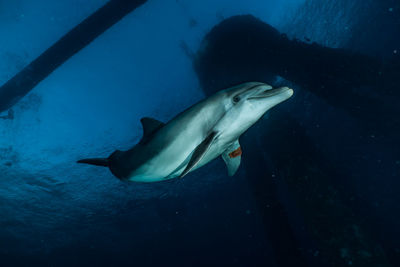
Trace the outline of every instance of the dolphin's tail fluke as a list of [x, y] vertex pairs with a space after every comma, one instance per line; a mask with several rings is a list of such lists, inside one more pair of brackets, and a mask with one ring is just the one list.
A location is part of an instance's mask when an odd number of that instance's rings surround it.
[[92, 158], [88, 159], [82, 159], [77, 161], [77, 163], [91, 164], [92, 165], [108, 167], [109, 166], [109, 162], [107, 158]]

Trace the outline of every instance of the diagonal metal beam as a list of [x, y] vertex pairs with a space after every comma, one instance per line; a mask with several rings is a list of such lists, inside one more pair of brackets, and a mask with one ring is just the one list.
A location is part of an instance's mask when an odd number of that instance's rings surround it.
[[39, 83], [70, 58], [119, 21], [125, 16], [146, 2], [148, 0], [111, 0], [78, 25], [71, 30], [54, 44], [17, 74], [0, 87], [0, 112], [6, 111], [16, 103], [30, 91]]

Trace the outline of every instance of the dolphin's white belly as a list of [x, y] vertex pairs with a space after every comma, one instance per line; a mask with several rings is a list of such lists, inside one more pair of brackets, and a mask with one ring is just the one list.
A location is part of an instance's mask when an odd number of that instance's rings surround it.
[[[153, 146], [159, 148], [157, 144], [152, 144], [156, 142], [163, 142], [163, 148], [158, 152], [138, 169], [131, 173], [129, 180], [133, 181], [150, 182], [162, 181], [163, 180], [173, 178], [179, 175], [176, 171], [179, 169], [186, 167], [187, 161], [197, 146], [203, 141], [207, 134], [204, 130], [204, 125], [195, 121], [189, 123], [184, 131], [176, 131], [178, 134], [168, 142], [158, 140], [156, 138], [150, 142], [149, 147]], [[164, 133], [160, 133], [161, 138]], [[168, 131], [169, 129], [164, 130]]]
[[149, 160], [138, 169], [133, 172], [128, 180], [135, 181], [152, 182], [164, 180], [167, 178], [174, 178], [168, 176], [180, 167], [191, 154], [195, 148], [197, 142], [191, 141], [190, 143], [177, 141], [169, 147], [162, 151], [157, 155]]

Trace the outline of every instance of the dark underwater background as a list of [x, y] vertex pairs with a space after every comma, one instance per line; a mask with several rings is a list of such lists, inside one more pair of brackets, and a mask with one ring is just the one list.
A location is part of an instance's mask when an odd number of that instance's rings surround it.
[[[323, 266], [400, 266], [400, 0], [126, 0], [0, 0], [0, 266]], [[240, 139], [243, 152], [241, 167], [235, 176], [228, 177], [223, 161], [218, 159], [182, 179], [146, 184], [120, 182], [105, 168], [77, 165], [76, 160], [85, 157], [107, 157], [114, 149], [127, 150], [140, 140], [142, 133], [140, 118], [147, 116], [166, 122], [182, 110], [217, 91], [245, 81], [260, 81], [276, 86], [285, 85], [294, 88], [295, 96], [270, 111]]]

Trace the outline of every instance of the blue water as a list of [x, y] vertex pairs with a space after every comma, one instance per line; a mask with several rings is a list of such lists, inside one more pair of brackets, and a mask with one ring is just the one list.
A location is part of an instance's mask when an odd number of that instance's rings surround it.
[[[368, 96], [377, 101], [360, 113], [350, 113], [331, 96], [318, 94], [290, 80], [277, 77], [272, 79], [296, 88], [294, 97], [258, 122], [244, 137], [242, 166], [234, 177], [228, 177], [222, 160], [218, 159], [182, 179], [148, 184], [120, 182], [107, 169], [75, 164], [79, 158], [98, 156], [106, 157], [116, 149], [124, 150], [130, 148], [140, 140], [142, 133], [140, 117], [151, 117], [166, 122], [184, 109], [210, 94], [193, 65], [193, 54], [203, 50], [203, 40], [214, 26], [233, 16], [250, 14], [273, 27], [290, 39], [331, 48], [344, 49], [387, 62], [399, 62], [400, 48], [400, 2], [392, 0], [347, 1], [343, 0], [217, 0], [148, 0], [70, 58], [12, 106], [13, 119], [0, 119], [0, 266], [285, 266], [285, 258], [301, 259], [297, 266], [351, 266], [400, 266], [400, 209], [400, 163], [398, 111], [400, 68], [394, 68], [391, 80], [369, 86], [349, 87], [349, 91]], [[87, 17], [109, 1], [103, 0], [17, 0], [0, 2], [0, 87]], [[326, 164], [332, 172], [328, 180], [321, 176], [321, 184], [303, 182], [304, 173], [297, 173], [274, 160], [290, 153], [265, 146], [264, 127], [273, 128], [277, 121], [291, 121], [283, 114], [288, 114], [323, 159], [310, 162], [310, 173]], [[315, 220], [320, 212], [318, 201], [307, 202], [307, 198], [328, 200], [333, 196], [331, 209], [346, 210], [342, 215], [330, 213], [325, 219]], [[339, 229], [346, 228], [343, 214], [351, 214], [351, 231], [316, 233], [314, 224], [332, 224]], [[373, 121], [361, 113], [374, 113], [377, 103], [395, 112], [382, 113], [379, 120]], [[289, 161], [313, 156], [299, 144], [291, 148], [299, 158], [289, 157]], [[258, 174], [268, 176], [269, 188], [258, 187], [251, 179]], [[296, 191], [297, 185], [329, 189], [332, 195], [310, 190]], [[341, 234], [363, 245], [330, 241]], [[279, 227], [293, 237], [272, 238]], [[245, 154], [258, 151], [257, 165]], [[272, 146], [282, 133], [278, 132], [268, 136]], [[389, 93], [376, 90], [381, 85], [397, 89]], [[260, 192], [268, 192], [268, 197], [262, 200]], [[348, 98], [347, 106], [357, 103]], [[277, 213], [268, 213], [271, 205]], [[380, 122], [388, 120], [388, 125], [382, 126]], [[346, 99], [349, 95], [344, 94], [338, 99]], [[344, 77], [330, 77], [337, 81]], [[252, 71], [244, 67], [243, 73]], [[8, 115], [5, 110], [0, 117]]]

